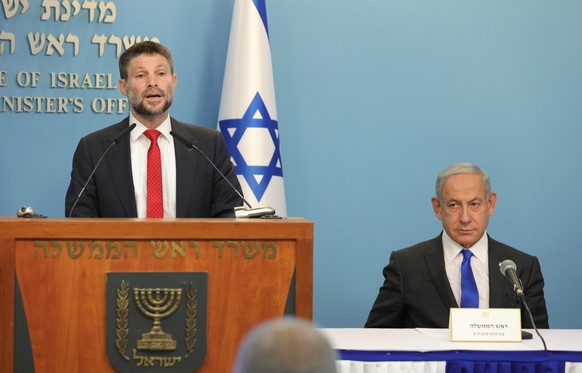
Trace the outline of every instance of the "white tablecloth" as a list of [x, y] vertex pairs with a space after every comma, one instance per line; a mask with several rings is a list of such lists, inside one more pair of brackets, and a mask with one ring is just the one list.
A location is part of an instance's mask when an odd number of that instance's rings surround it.
[[[328, 338], [335, 350], [349, 352], [366, 351], [375, 352], [386, 351], [386, 361], [375, 361], [339, 360], [338, 365], [340, 373], [400, 373], [404, 372], [435, 373], [444, 373], [446, 369], [446, 361], [393, 361], [402, 352], [427, 352], [492, 351], [515, 352], [526, 351], [543, 351], [543, 345], [541, 340], [533, 330], [527, 330], [534, 335], [533, 339], [520, 342], [503, 343], [493, 342], [449, 342], [447, 329], [338, 329], [325, 328], [320, 329]], [[573, 352], [582, 359], [582, 330], [563, 330], [552, 329], [539, 331], [545, 340], [549, 351]], [[572, 373], [582, 373], [582, 361], [565, 362], [565, 364], [565, 372]]]

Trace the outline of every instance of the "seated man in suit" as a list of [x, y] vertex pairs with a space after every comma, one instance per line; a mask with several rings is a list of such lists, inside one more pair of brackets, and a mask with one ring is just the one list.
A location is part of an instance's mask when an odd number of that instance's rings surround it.
[[[481, 308], [521, 308], [511, 284], [500, 272], [499, 263], [508, 258], [516, 263], [518, 276], [522, 280], [526, 299], [538, 328], [549, 328], [543, 288], [544, 282], [538, 259], [492, 239], [486, 232], [489, 218], [494, 212], [497, 195], [491, 191], [489, 177], [485, 171], [471, 163], [459, 163], [446, 168], [438, 177], [436, 183], [436, 196], [432, 198], [432, 205], [437, 218], [442, 221], [444, 231], [435, 238], [392, 253], [388, 264], [383, 271], [385, 279], [364, 327], [377, 328], [448, 328], [450, 308], [464, 307]], [[523, 328], [532, 328], [532, 322], [523, 307], [521, 317]], [[464, 260], [469, 267], [461, 268]]]
[[337, 356], [326, 337], [309, 322], [305, 320], [286, 317], [284, 318], [264, 322], [253, 329], [247, 334], [239, 348], [233, 372], [238, 373], [337, 373], [336, 362]]
[[[223, 217], [234, 217], [234, 207], [242, 205], [242, 199], [201, 154], [174, 140], [171, 131], [178, 134], [197, 147], [217, 166], [235, 188], [241, 193], [240, 186], [225, 142], [221, 134], [214, 129], [186, 124], [178, 121], [169, 115], [177, 82], [172, 55], [164, 45], [150, 41], [143, 41], [130, 47], [120, 56], [119, 63], [120, 78], [119, 83], [120, 90], [127, 98], [130, 105], [130, 115], [118, 123], [83, 137], [80, 141], [74, 156], [70, 184], [65, 199], [65, 216], [83, 217], [196, 218]], [[135, 123], [135, 128], [124, 138], [116, 138], [119, 134]], [[112, 147], [97, 168], [99, 160], [114, 141], [117, 145]], [[96, 169], [94, 175], [90, 178], [91, 172]]]

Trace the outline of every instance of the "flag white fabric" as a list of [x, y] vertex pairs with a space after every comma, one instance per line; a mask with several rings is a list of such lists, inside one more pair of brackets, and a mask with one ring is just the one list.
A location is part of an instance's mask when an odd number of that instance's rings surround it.
[[254, 207], [265, 206], [274, 208], [278, 216], [286, 217], [286, 206], [277, 117], [275, 94], [265, 0], [235, 0], [218, 120], [218, 127], [226, 140], [245, 199]]

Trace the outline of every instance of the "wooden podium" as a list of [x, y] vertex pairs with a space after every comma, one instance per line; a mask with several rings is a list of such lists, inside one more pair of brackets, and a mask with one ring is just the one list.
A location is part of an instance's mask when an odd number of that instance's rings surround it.
[[[197, 337], [206, 336], [205, 341], [193, 338], [196, 346], [207, 345], [203, 361], [197, 372], [217, 373], [230, 372], [240, 342], [248, 330], [262, 321], [291, 314], [308, 319], [312, 318], [313, 224], [303, 219], [264, 220], [206, 219], [31, 219], [0, 218], [0, 372], [14, 372], [22, 359], [30, 359], [36, 373], [71, 372], [116, 372], [108, 358], [109, 338], [116, 333], [105, 319], [110, 306], [107, 279], [110, 274], [141, 273], [153, 281], [164, 273], [207, 273], [207, 308], [189, 315], [206, 315], [206, 320], [200, 320], [195, 326], [205, 325], [206, 330], [198, 330]], [[164, 359], [141, 361], [138, 372], [177, 371]], [[130, 361], [135, 365], [135, 347], [130, 344], [126, 350]], [[132, 292], [128, 302], [134, 302]], [[118, 299], [117, 316], [121, 307]]]

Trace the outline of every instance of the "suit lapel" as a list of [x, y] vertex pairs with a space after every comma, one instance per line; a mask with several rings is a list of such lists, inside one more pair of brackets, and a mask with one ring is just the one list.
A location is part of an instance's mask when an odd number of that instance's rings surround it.
[[[135, 194], [132, 175], [130, 148], [130, 138], [127, 136], [116, 145], [111, 148], [107, 157], [107, 162], [111, 173], [112, 179], [115, 189], [118, 194], [121, 205], [127, 217], [137, 217], [137, 209], [135, 199]], [[127, 118], [119, 123], [117, 130], [107, 141], [106, 147], [112, 142], [114, 137], [129, 125], [129, 119]]]
[[444, 304], [447, 308], [458, 307], [456, 301], [446, 274], [442, 241], [442, 235], [440, 235], [431, 241], [431, 245], [425, 255], [425, 261], [433, 282], [436, 286], [437, 291]]
[[489, 272], [490, 300], [490, 308], [496, 308], [507, 307], [512, 304], [513, 295], [511, 286], [509, 282], [501, 273], [499, 269], [499, 263], [507, 258], [501, 251], [496, 241], [488, 237]]
[[[200, 157], [196, 157], [191, 154], [196, 150], [190, 151], [187, 147], [177, 141], [174, 141], [175, 154], [176, 158], [176, 201], [178, 201], [176, 208], [176, 217], [181, 218], [187, 217], [192, 195], [192, 190], [194, 190], [195, 172]], [[178, 133], [198, 147], [198, 141], [187, 131], [183, 127], [183, 125], [171, 118], [172, 130]]]

